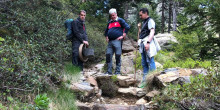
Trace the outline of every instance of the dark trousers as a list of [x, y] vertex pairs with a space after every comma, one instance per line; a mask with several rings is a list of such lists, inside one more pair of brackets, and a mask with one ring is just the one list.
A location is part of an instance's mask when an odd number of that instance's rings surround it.
[[72, 63], [74, 66], [78, 66], [82, 71], [83, 69], [83, 62], [80, 60], [79, 55], [79, 47], [81, 43], [80, 41], [72, 41]]
[[112, 58], [115, 52], [116, 66], [115, 72], [119, 72], [120, 74], [121, 62], [121, 58], [122, 48], [122, 44], [121, 40], [119, 40], [115, 39], [117, 40], [112, 40], [108, 42], [108, 44], [106, 52], [106, 62], [108, 66], [107, 72], [111, 74], [112, 72]]

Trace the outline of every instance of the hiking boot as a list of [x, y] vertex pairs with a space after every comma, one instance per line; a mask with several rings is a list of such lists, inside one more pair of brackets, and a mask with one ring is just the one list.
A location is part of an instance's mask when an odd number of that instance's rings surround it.
[[118, 72], [113, 73], [116, 75], [120, 75], [122, 73]]
[[146, 86], [146, 82], [141, 82], [138, 86], [138, 88], [144, 88]]

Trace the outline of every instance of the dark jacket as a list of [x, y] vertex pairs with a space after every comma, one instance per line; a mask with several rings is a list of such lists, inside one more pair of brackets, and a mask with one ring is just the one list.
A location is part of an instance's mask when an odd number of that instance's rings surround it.
[[124, 19], [117, 17], [119, 18], [115, 21], [110, 20], [107, 25], [107, 27], [105, 31], [105, 34], [103, 35], [108, 36], [109, 40], [114, 40], [123, 35], [123, 32], [127, 34], [127, 33], [130, 28], [130, 26], [126, 23]]
[[151, 18], [149, 16], [148, 18], [144, 20], [142, 24], [143, 24], [144, 28], [143, 26], [140, 33], [140, 39], [142, 39], [149, 35], [150, 34], [150, 30], [148, 28], [148, 22]]
[[88, 39], [86, 31], [86, 27], [84, 21], [82, 21], [79, 17], [71, 23], [74, 23], [72, 24], [73, 34], [73, 41], [80, 41], [82, 43], [84, 41], [88, 41]]

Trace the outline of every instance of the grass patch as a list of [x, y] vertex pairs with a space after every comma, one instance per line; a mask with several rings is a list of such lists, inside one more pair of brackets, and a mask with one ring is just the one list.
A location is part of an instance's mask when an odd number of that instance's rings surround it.
[[65, 64], [65, 68], [64, 68], [66, 73], [72, 75], [78, 74], [81, 70], [80, 69], [80, 68], [73, 65], [72, 64], [71, 62], [66, 62]]
[[52, 105], [53, 108], [50, 109], [55, 110], [77, 110], [77, 108], [75, 104], [75, 96], [73, 92], [71, 90], [63, 88], [61, 88], [55, 91], [52, 91], [48, 92], [48, 97], [51, 99]]
[[66, 85], [67, 83], [67, 85], [73, 83], [74, 83], [78, 81], [82, 75], [80, 72], [81, 71], [79, 67], [73, 66], [71, 62], [66, 62], [65, 65], [64, 69], [61, 74], [63, 75], [63, 79]]

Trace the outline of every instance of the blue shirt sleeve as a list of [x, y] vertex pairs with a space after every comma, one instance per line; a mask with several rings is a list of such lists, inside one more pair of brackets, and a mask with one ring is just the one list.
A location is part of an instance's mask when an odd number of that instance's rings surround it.
[[123, 31], [127, 34], [130, 28], [130, 26], [126, 23], [124, 19], [120, 18], [119, 17], [119, 21], [123, 29], [124, 27], [125, 31]]

